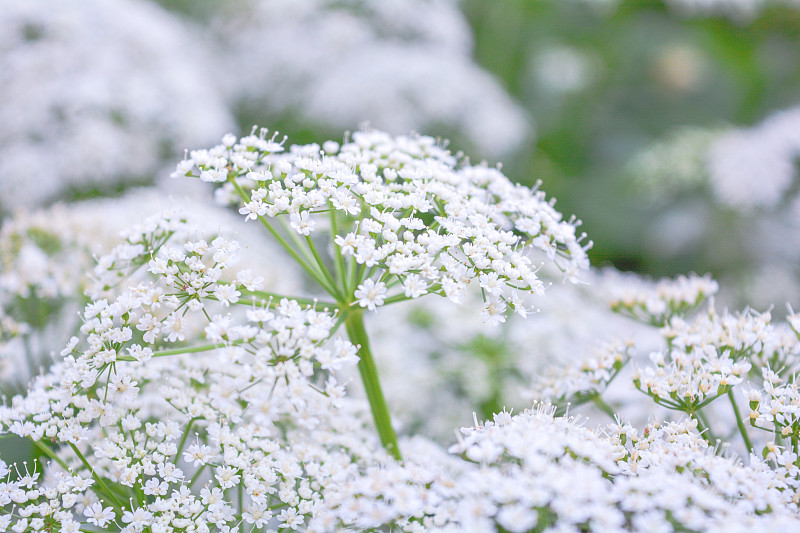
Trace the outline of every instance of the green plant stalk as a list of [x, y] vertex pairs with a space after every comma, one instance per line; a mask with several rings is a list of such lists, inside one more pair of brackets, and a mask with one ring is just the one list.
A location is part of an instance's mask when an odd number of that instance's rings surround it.
[[753, 446], [746, 429], [744, 422], [741, 417], [734, 395], [732, 389], [728, 389], [727, 394], [729, 398], [734, 411], [735, 416], [738, 427], [745, 444], [749, 452], [751, 453], [755, 452]]
[[591, 400], [595, 405], [595, 406], [609, 416], [612, 420], [616, 421], [617, 420], [615, 411], [613, 409], [601, 396], [600, 392], [596, 392], [591, 396]]
[[719, 441], [719, 440], [712, 431], [708, 422], [708, 421], [699, 409], [698, 410], [686, 411], [690, 416], [692, 418], [698, 422], [698, 430], [706, 441], [710, 444], [713, 445]]
[[[153, 353], [152, 358], [184, 354], [191, 353], [196, 353], [214, 350], [224, 348], [230, 346], [235, 346], [243, 344], [243, 340], [237, 340], [227, 343], [220, 343], [198, 346], [193, 346], [169, 350], [158, 351]], [[131, 356], [118, 356], [116, 361], [136, 361], [136, 359]]]
[[359, 347], [358, 351], [359, 359], [358, 367], [371, 409], [376, 427], [382, 444], [391, 455], [398, 461], [402, 460], [396, 434], [392, 425], [388, 407], [380, 385], [377, 368], [370, 349], [368, 336], [365, 327], [362, 309], [353, 309], [345, 311], [345, 326], [351, 342]]
[[[302, 258], [298, 253], [263, 216], [258, 216], [258, 219], [262, 224], [278, 242], [307, 273], [321, 286], [330, 294], [335, 294], [334, 287], [328, 287], [327, 282], [320, 272]], [[233, 180], [231, 182], [239, 195], [245, 202], [250, 202], [250, 197], [242, 187]], [[290, 236], [294, 238], [294, 234], [290, 232]], [[300, 246], [301, 250], [304, 248]]]
[[38, 448], [50, 458], [60, 465], [65, 471], [70, 472], [70, 467], [60, 458], [59, 458], [55, 452], [41, 441], [33, 441], [34, 445]]
[[83, 464], [89, 471], [97, 484], [99, 489], [111, 500], [109, 503], [119, 511], [121, 511], [124, 507], [123, 503], [118, 498], [116, 494], [107, 486], [102, 477], [99, 476], [94, 470], [90, 464], [79, 450], [73, 443], [69, 443], [69, 445]]

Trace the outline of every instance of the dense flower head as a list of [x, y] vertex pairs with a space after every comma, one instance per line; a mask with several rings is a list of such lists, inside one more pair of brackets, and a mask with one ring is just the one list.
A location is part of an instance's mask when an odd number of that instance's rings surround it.
[[684, 408], [695, 409], [703, 406], [745, 380], [753, 365], [749, 356], [762, 352], [768, 335], [769, 313], [762, 314], [751, 311], [739, 314], [724, 314], [720, 316], [712, 309], [691, 321], [687, 321], [679, 317], [673, 318], [662, 332], [669, 344], [666, 350], [652, 353], [650, 357], [652, 364], [634, 377], [636, 387], [648, 393], [660, 404], [670, 408]]
[[[57, 521], [65, 528], [89, 523], [101, 528], [115, 522], [123, 531], [141, 531], [146, 527], [170, 531], [196, 525], [200, 531], [225, 530], [242, 521], [295, 529], [305, 522], [318, 505], [325, 484], [350, 474], [354, 467], [348, 449], [381, 455], [365, 428], [363, 412], [356, 404], [343, 402], [344, 391], [335, 374], [357, 362], [356, 347], [339, 338], [331, 339], [336, 317], [295, 301], [255, 301], [239, 307], [240, 290], [256, 291], [260, 282], [239, 270], [234, 282], [221, 282], [221, 273], [235, 264], [238, 244], [218, 236], [209, 242], [199, 237], [179, 245], [162, 243], [145, 266], [149, 274], [135, 278], [116, 290], [116, 299], [96, 298], [85, 307], [80, 335], [71, 339], [50, 371], [35, 379], [26, 395], [15, 396], [0, 412], [3, 431], [38, 441], [53, 460], [42, 474], [5, 483], [0, 499], [6, 513], [6, 525], [24, 529], [30, 520]], [[129, 487], [130, 499], [123, 499], [110, 487]]]
[[[143, 267], [167, 240], [186, 242], [201, 233], [211, 240], [222, 231], [246, 240], [252, 245], [241, 250], [239, 265], [246, 275], [242, 280], [259, 281], [268, 290], [279, 284], [284, 290], [293, 291], [299, 287], [299, 275], [287, 268], [281, 252], [253, 226], [233, 228], [239, 224], [238, 216], [209, 202], [185, 199], [167, 201], [159, 191], [145, 188], [130, 191], [123, 198], [91, 200], [20, 213], [0, 225], [0, 375], [5, 382], [5, 393], [14, 393], [33, 375], [48, 367], [63, 342], [77, 331], [81, 323], [79, 317], [88, 297], [95, 299], [115, 297], [114, 288], [130, 277], [142, 276]], [[238, 273], [223, 273], [223, 280], [234, 282]], [[142, 216], [143, 203], [158, 214]], [[268, 254], [272, 260], [265, 264], [262, 254]]]
[[508, 308], [524, 314], [526, 310], [518, 293], [541, 293], [544, 287], [529, 251], [536, 249], [565, 272], [567, 278], [576, 282], [579, 272], [588, 265], [584, 235], [576, 235], [577, 220], [564, 220], [540, 190], [513, 184], [498, 169], [465, 163], [449, 153], [429, 136], [393, 136], [377, 131], [357, 131], [351, 142], [326, 144], [285, 147], [263, 133], [237, 139], [230, 134], [214, 149], [192, 151], [173, 175], [198, 177], [204, 181], [224, 183], [221, 196], [236, 202], [247, 220], [280, 218], [288, 231], [303, 238], [315, 238], [322, 229], [331, 229], [335, 250], [350, 260], [363, 277], [358, 289], [358, 304], [371, 309], [398, 295], [409, 299], [433, 292], [459, 302], [472, 279], [480, 285], [484, 298], [484, 314], [487, 321], [501, 323]]
[[553, 416], [552, 407], [540, 405], [516, 415], [504, 412], [496, 414], [492, 420], [462, 429], [462, 438], [449, 450], [466, 461], [456, 462], [423, 440], [403, 444], [412, 452], [403, 467], [393, 464], [376, 466], [329, 493], [330, 513], [345, 524], [364, 529], [395, 523], [401, 531], [625, 531], [653, 531], [654, 524], [666, 532], [685, 530], [722, 531], [740, 523], [743, 528], [797, 528], [798, 518], [790, 509], [792, 494], [779, 474], [757, 462], [747, 467], [734, 460], [715, 456], [690, 421], [649, 425], [640, 432], [626, 423], [609, 427], [607, 434], [585, 428], [573, 418]]
[[631, 358], [632, 343], [617, 340], [597, 349], [592, 353], [579, 360], [568, 361], [560, 366], [551, 367], [547, 373], [535, 377], [526, 395], [535, 400], [550, 402], [557, 406], [576, 406], [586, 402], [603, 393]]

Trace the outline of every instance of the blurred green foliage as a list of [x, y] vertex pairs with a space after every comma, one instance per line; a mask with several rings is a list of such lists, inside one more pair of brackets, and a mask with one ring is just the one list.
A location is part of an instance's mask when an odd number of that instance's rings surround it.
[[[781, 5], [767, 5], [753, 21], [740, 22], [721, 17], [685, 19], [659, 0], [626, 0], [615, 7], [587, 1], [503, 0], [465, 0], [462, 6], [475, 32], [475, 60], [502, 80], [506, 87], [530, 112], [537, 122], [536, 144], [505, 166], [509, 176], [544, 180], [544, 190], [557, 198], [561, 212], [578, 214], [595, 244], [591, 254], [594, 265], [610, 263], [620, 268], [662, 275], [709, 268], [687, 257], [668, 263], [653, 260], [644, 251], [642, 228], [660, 206], [644, 200], [626, 175], [625, 165], [641, 149], [679, 126], [749, 125], [757, 122], [770, 112], [797, 104], [800, 93], [800, 12]], [[554, 47], [569, 50], [585, 58], [589, 69], [588, 79], [581, 88], [556, 94], [536, 83], [536, 56]]]

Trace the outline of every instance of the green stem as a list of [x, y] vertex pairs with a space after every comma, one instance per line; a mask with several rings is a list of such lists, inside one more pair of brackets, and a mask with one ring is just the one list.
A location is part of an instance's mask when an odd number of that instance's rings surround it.
[[352, 294], [355, 290], [357, 286], [357, 273], [358, 267], [357, 262], [354, 255], [350, 255], [347, 259], [348, 263], [348, 269], [347, 280], [343, 281], [343, 282], [347, 287], [346, 293]]
[[[323, 287], [326, 287], [326, 283], [323, 277], [309, 264], [300, 256], [297, 252], [269, 222], [267, 219], [262, 216], [257, 217], [262, 224], [279, 243], [308, 274]], [[250, 202], [250, 197], [246, 191], [238, 184], [234, 181], [232, 181], [233, 186], [241, 198], [246, 202]], [[290, 236], [295, 237], [291, 232]]]
[[120, 511], [124, 506], [113, 491], [107, 486], [102, 477], [98, 475], [77, 447], [73, 443], [69, 443], [70, 446], [75, 453], [86, 468], [87, 468], [98, 485], [105, 494], [111, 501], [110, 503]]
[[702, 434], [704, 439], [710, 444], [715, 445], [718, 440], [712, 431], [708, 422], [703, 414], [699, 410], [690, 412], [690, 416], [696, 420], [698, 424], [698, 431]]
[[[313, 255], [311, 249], [307, 244], [300, 236], [297, 231], [290, 226], [283, 218], [277, 218], [278, 222], [294, 244], [296, 250], [299, 250], [305, 258], [306, 264], [310, 266], [316, 273], [315, 279], [330, 295], [335, 293], [335, 287], [329, 285], [330, 274], [326, 275], [327, 270], [322, 262]], [[307, 241], [311, 238], [306, 236]]]
[[191, 429], [193, 425], [197, 418], [192, 418], [188, 423], [185, 429], [175, 455], [175, 464], [177, 465], [178, 461], [180, 460], [180, 456], [187, 440]]
[[347, 278], [345, 272], [345, 264], [341, 249], [341, 248], [336, 242], [336, 238], [338, 234], [338, 229], [337, 214], [335, 209], [331, 204], [331, 208], [329, 212], [331, 227], [331, 236], [333, 243], [334, 249], [335, 271], [336, 275], [340, 282], [340, 286], [343, 295], [349, 292], [347, 285]]
[[66, 472], [70, 472], [69, 466], [60, 458], [57, 455], [52, 449], [40, 441], [33, 441], [35, 446], [37, 447], [49, 457], [61, 466]]
[[319, 300], [315, 298], [304, 298], [292, 296], [287, 296], [264, 291], [248, 291], [245, 289], [240, 290], [244, 296], [253, 296], [265, 300], [272, 300], [273, 304], [269, 307], [275, 308], [282, 299], [294, 300], [302, 306], [310, 306], [322, 309], [327, 308], [333, 310], [338, 309], [338, 304]]
[[[198, 346], [180, 348], [171, 350], [158, 351], [153, 353], [153, 357], [159, 357], [177, 355], [189, 353], [203, 352], [230, 346], [240, 345], [244, 342], [241, 340], [237, 340], [229, 343], [221, 343]], [[135, 361], [135, 359], [131, 356], [119, 356], [116, 361]]]
[[729, 398], [735, 414], [736, 422], [743, 439], [748, 450], [752, 454], [754, 451], [754, 449], [743, 421], [740, 414], [732, 389], [728, 389], [727, 394]]
[[188, 486], [190, 489], [197, 480], [205, 469], [207, 465], [201, 465], [200, 467], [195, 473], [190, 480], [188, 484]]
[[596, 393], [592, 395], [592, 402], [602, 411], [612, 418], [612, 420], [616, 421], [616, 414], [611, 406], [601, 397], [600, 393]]
[[380, 385], [377, 368], [369, 346], [369, 341], [363, 318], [363, 309], [353, 309], [346, 312], [345, 325], [351, 342], [359, 346], [358, 354], [360, 359], [358, 365], [359, 370], [370, 405], [376, 427], [382, 444], [395, 459], [402, 460], [395, 431], [392, 425], [388, 407]]
[[309, 248], [318, 267], [318, 269], [326, 279], [333, 292], [328, 291], [334, 298], [339, 299], [343, 295], [340, 295], [337, 286], [337, 284], [318, 252], [316, 247], [310, 236], [306, 236], [306, 241]]

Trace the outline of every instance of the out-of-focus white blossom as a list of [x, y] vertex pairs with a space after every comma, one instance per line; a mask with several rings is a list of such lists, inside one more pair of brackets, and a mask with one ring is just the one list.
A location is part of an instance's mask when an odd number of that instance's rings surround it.
[[701, 256], [703, 267], [723, 271], [723, 299], [763, 308], [796, 298], [800, 293], [800, 271], [797, 267], [799, 256], [800, 200], [796, 192], [797, 164], [800, 158], [800, 110], [792, 108], [772, 114], [755, 127], [734, 129], [682, 129], [671, 134], [667, 140], [654, 145], [634, 158], [629, 165], [631, 175], [648, 193], [658, 213], [649, 229], [650, 252], [665, 259], [683, 255]]
[[[531, 400], [564, 401], [574, 406], [586, 401], [593, 392], [606, 393], [606, 384], [635, 353], [628, 346], [632, 341], [636, 346], [635, 355], [643, 356], [662, 345], [657, 331], [619, 315], [612, 310], [621, 294], [636, 301], [661, 297], [684, 311], [686, 307], [677, 303], [681, 297], [695, 301], [700, 297], [684, 283], [653, 282], [606, 271], [590, 271], [585, 274], [586, 284], [577, 285], [554, 282], [547, 289], [547, 298], [532, 301], [538, 306], [525, 317], [512, 315], [500, 327], [486, 324], [467, 306], [457, 306], [446, 300], [434, 299], [391, 306], [368, 320], [375, 356], [381, 372], [384, 390], [398, 418], [407, 430], [447, 442], [452, 436], [451, 427], [468, 422], [471, 411], [487, 416], [504, 408], [524, 408]], [[641, 400], [629, 384], [627, 370], [605, 398], [627, 416], [647, 421], [649, 409], [627, 407]], [[480, 300], [480, 292], [471, 289], [465, 297], [466, 303]], [[554, 275], [544, 268], [543, 279], [552, 279]]]
[[628, 165], [628, 171], [634, 181], [651, 194], [653, 198], [663, 197], [665, 193], [673, 194], [687, 188], [702, 186], [706, 181], [708, 174], [707, 164], [709, 149], [724, 131], [701, 128], [682, 128], [669, 134], [666, 138], [651, 145], [634, 157]]
[[512, 152], [530, 139], [530, 121], [499, 84], [471, 59], [472, 38], [469, 25], [454, 0], [417, 0], [406, 2], [313, 0], [304, 2], [243, 0], [232, 6], [218, 22], [230, 69], [226, 80], [233, 97], [270, 120], [282, 117], [330, 130], [355, 129], [365, 122], [396, 134], [412, 131], [435, 130], [466, 140], [482, 155], [493, 157]]
[[537, 83], [546, 91], [553, 93], [572, 93], [585, 90], [593, 80], [595, 73], [591, 59], [585, 54], [575, 49], [564, 46], [554, 46], [543, 50], [534, 57], [532, 64], [532, 73]]
[[797, 174], [796, 165], [800, 155], [800, 108], [793, 108], [772, 115], [755, 127], [737, 130], [723, 136], [712, 145], [708, 158], [708, 170], [713, 190], [719, 202], [736, 210], [771, 209], [781, 203]]
[[770, 5], [782, 5], [790, 7], [800, 7], [797, 0], [666, 0], [667, 5], [674, 9], [676, 13], [689, 17], [705, 17], [724, 16], [740, 23], [748, 23], [758, 16], [761, 10]]
[[202, 46], [190, 28], [152, 2], [133, 0], [106, 2], [95, 0], [75, 0], [60, 2], [9, 2], [4, 5], [0, 28], [0, 209], [9, 210], [52, 201], [66, 191], [91, 188], [110, 189], [123, 182], [151, 182], [156, 171], [188, 146], [210, 141], [233, 123], [220, 92], [215, 87]]

